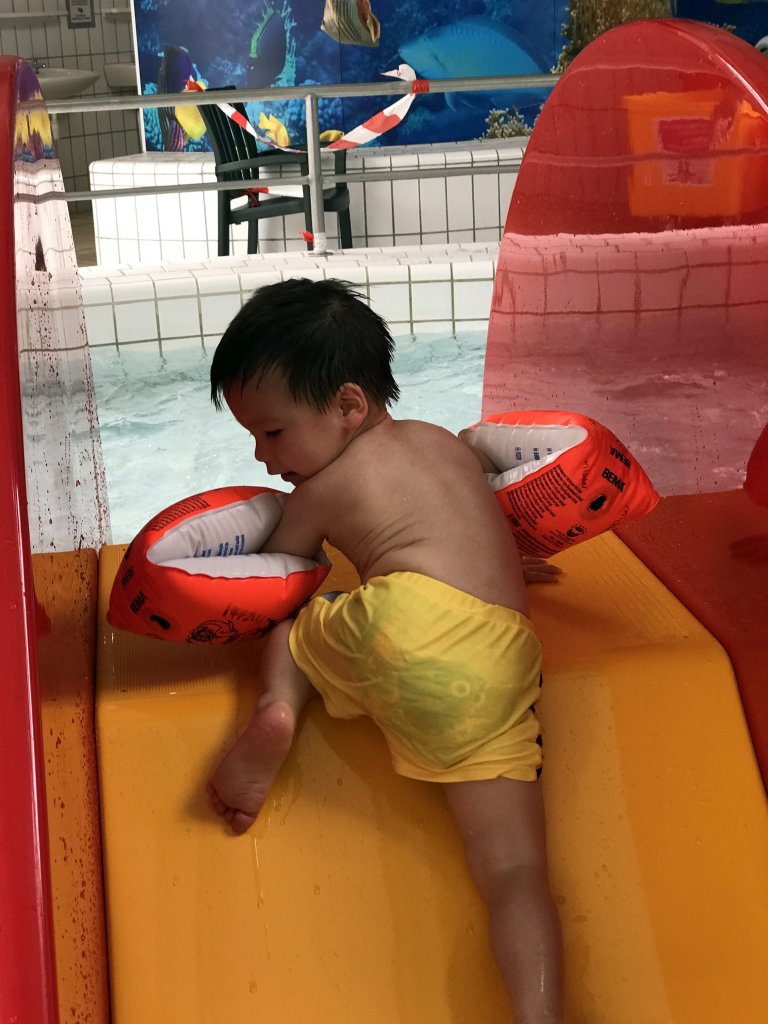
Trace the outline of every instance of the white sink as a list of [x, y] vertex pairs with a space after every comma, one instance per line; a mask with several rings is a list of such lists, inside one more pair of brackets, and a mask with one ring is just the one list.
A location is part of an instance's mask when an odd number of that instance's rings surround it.
[[86, 70], [52, 67], [46, 67], [35, 70], [44, 99], [49, 100], [57, 100], [69, 98], [78, 95], [97, 81], [99, 77], [98, 73]]
[[105, 64], [103, 67], [103, 75], [108, 86], [113, 89], [131, 88], [136, 90], [138, 86], [136, 64], [132, 62], [119, 63]]

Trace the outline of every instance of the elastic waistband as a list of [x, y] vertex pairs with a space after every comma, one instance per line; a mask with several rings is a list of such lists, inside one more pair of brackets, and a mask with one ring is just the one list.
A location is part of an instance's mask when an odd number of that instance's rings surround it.
[[373, 577], [360, 587], [364, 590], [367, 586], [383, 590], [389, 586], [406, 587], [427, 601], [451, 608], [464, 614], [481, 615], [488, 621], [496, 621], [509, 625], [519, 625], [534, 632], [533, 624], [529, 617], [519, 611], [501, 605], [488, 603], [451, 585], [420, 573], [409, 571], [397, 571], [384, 576]]

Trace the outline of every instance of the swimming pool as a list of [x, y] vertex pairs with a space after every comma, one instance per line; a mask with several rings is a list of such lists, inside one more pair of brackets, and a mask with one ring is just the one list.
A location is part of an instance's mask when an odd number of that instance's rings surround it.
[[[158, 352], [124, 346], [117, 355], [113, 349], [93, 349], [91, 354], [105, 464], [114, 543], [128, 542], [153, 514], [188, 494], [228, 484], [266, 485], [286, 489], [281, 479], [269, 477], [263, 466], [254, 460], [252, 440], [229, 414], [216, 412], [210, 401], [209, 369], [211, 353], [199, 347], [169, 350], [161, 357]], [[395, 375], [401, 389], [401, 399], [393, 411], [396, 417], [428, 419], [454, 432], [476, 421], [480, 415], [486, 333], [485, 329], [452, 335], [396, 336]]]

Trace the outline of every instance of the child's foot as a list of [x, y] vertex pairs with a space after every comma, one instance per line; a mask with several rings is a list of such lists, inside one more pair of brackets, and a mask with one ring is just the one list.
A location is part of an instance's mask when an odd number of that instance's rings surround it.
[[206, 787], [213, 808], [230, 826], [235, 833], [243, 833], [252, 825], [267, 796], [276, 775], [291, 746], [295, 728], [295, 715], [290, 705], [281, 700], [267, 705], [256, 713], [248, 726], [219, 764]]

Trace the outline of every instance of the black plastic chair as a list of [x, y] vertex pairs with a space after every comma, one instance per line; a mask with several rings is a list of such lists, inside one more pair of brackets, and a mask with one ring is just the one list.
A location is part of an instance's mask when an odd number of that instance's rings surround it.
[[[279, 178], [284, 168], [298, 169], [300, 175], [308, 174], [308, 156], [303, 153], [291, 153], [280, 150], [260, 149], [255, 138], [245, 131], [217, 106], [202, 104], [199, 108], [215, 157], [215, 172], [218, 181], [241, 181], [259, 177]], [[230, 251], [230, 224], [248, 223], [248, 253], [258, 253], [258, 224], [261, 219], [304, 212], [306, 230], [312, 232], [312, 225], [309, 186], [303, 186], [303, 197], [294, 197], [264, 194], [241, 188], [218, 192], [218, 256], [227, 256]], [[339, 238], [342, 249], [352, 246], [351, 226], [349, 210], [350, 198], [347, 183], [341, 182], [323, 190], [324, 211], [337, 213]], [[334, 174], [346, 174], [346, 151], [334, 151]], [[247, 205], [233, 206], [234, 202], [245, 194], [249, 197]], [[233, 107], [246, 118], [245, 107], [235, 102]]]

